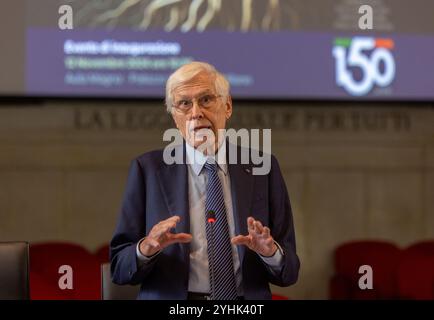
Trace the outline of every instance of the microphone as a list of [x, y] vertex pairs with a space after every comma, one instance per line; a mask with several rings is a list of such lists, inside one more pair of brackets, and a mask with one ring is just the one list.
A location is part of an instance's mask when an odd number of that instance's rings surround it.
[[210, 270], [211, 286], [210, 290], [211, 295], [211, 299], [214, 300], [215, 276], [214, 278], [215, 273], [214, 268], [214, 233], [213, 228], [214, 224], [216, 221], [215, 211], [211, 210], [208, 210], [206, 214], [207, 223], [209, 224], [210, 230], [210, 241], [208, 244], [210, 247], [210, 253], [209, 262], [211, 266]]
[[211, 225], [216, 222], [215, 212], [213, 210], [209, 210], [207, 213], [207, 222], [211, 224]]

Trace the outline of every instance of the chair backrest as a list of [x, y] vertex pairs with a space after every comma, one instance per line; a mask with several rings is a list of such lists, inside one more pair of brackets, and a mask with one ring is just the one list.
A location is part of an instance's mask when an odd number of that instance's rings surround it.
[[286, 296], [280, 294], [274, 293], [272, 293], [272, 300], [288, 300], [290, 299]]
[[[30, 271], [31, 299], [38, 300], [55, 300], [59, 299], [84, 300], [100, 300], [100, 265], [97, 258], [85, 248], [78, 244], [63, 242], [46, 242], [44, 243], [35, 243], [30, 246]], [[61, 289], [58, 283], [61, 276], [58, 269], [64, 265], [71, 266], [73, 273], [73, 289]]]
[[118, 285], [112, 282], [110, 272], [110, 263], [106, 263], [101, 265], [101, 292], [102, 300], [136, 300], [139, 292], [140, 286], [138, 285], [134, 286], [128, 285]]
[[413, 253], [418, 253], [429, 256], [434, 256], [434, 240], [423, 240], [425, 241], [421, 241], [414, 243], [406, 248], [406, 252]]
[[[351, 297], [347, 297], [347, 299], [390, 299], [397, 298], [398, 293], [397, 282], [397, 267], [401, 252], [397, 246], [390, 242], [378, 240], [362, 240], [358, 241], [347, 242], [336, 248], [334, 258], [336, 274], [348, 279], [350, 286]], [[358, 287], [358, 280], [361, 276], [358, 272], [360, 265], [370, 265], [373, 270], [375, 282], [374, 290], [360, 290]]]
[[24, 300], [29, 299], [29, 244], [26, 242], [0, 242], [0, 300]]
[[425, 241], [415, 244], [405, 249], [400, 260], [398, 271], [398, 281], [400, 296], [401, 299], [434, 300], [434, 242]]
[[109, 246], [108, 244], [104, 244], [96, 250], [94, 254], [100, 263], [101, 264], [106, 263], [110, 261], [109, 256]]

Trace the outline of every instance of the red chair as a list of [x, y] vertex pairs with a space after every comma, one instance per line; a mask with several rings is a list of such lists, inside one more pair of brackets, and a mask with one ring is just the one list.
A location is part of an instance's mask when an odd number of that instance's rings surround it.
[[434, 300], [434, 241], [422, 241], [424, 242], [415, 243], [404, 250], [398, 269], [398, 284], [400, 296], [403, 299], [430, 300]]
[[59, 290], [58, 284], [51, 281], [44, 276], [37, 272], [31, 270], [29, 280], [30, 278], [30, 295], [32, 300], [74, 300], [74, 294], [69, 290], [63, 291]]
[[[330, 282], [329, 294], [331, 299], [353, 299], [357, 300], [370, 299], [395, 299], [399, 296], [397, 282], [397, 267], [401, 251], [398, 247], [389, 242], [383, 241], [370, 241], [355, 241], [343, 244], [336, 249], [334, 254], [335, 274]], [[373, 274], [373, 289], [362, 290], [359, 286], [359, 280], [363, 275], [358, 273], [361, 265], [367, 265], [371, 266]]]
[[97, 249], [95, 253], [95, 255], [98, 260], [100, 264], [102, 264], [110, 262], [109, 255], [109, 246], [110, 245], [106, 244]]
[[[42, 300], [61, 300], [65, 299], [72, 300], [100, 300], [100, 265], [98, 259], [84, 248], [76, 244], [57, 242], [50, 242], [48, 243], [32, 244], [30, 247], [30, 291], [31, 299]], [[67, 265], [71, 266], [73, 272], [72, 277], [73, 288], [62, 290], [59, 286], [59, 280], [63, 274], [58, 272], [61, 265]]]
[[434, 240], [428, 240], [424, 241], [421, 241], [413, 244], [406, 248], [405, 252], [415, 252], [420, 253], [424, 255], [434, 256]]

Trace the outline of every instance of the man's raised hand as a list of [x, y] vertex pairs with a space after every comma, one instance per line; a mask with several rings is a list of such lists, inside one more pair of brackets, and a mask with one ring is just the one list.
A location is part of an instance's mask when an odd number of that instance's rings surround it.
[[241, 245], [246, 245], [250, 249], [261, 255], [266, 257], [273, 256], [277, 249], [277, 246], [274, 242], [274, 240], [270, 233], [270, 229], [268, 227], [264, 227], [260, 221], [250, 217], [247, 220], [248, 231], [248, 235], [245, 236], [241, 235], [236, 236], [231, 239], [232, 244]]
[[165, 220], [164, 220], [153, 226], [149, 233], [143, 240], [140, 244], [139, 251], [145, 256], [151, 256], [168, 246], [175, 243], [186, 243], [191, 242], [192, 238], [191, 234], [182, 233], [174, 234], [169, 231], [177, 226], [176, 225], [180, 220], [180, 216], [174, 216]]

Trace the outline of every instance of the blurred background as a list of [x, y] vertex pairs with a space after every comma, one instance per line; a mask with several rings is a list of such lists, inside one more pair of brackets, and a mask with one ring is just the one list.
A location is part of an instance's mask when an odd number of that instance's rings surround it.
[[[142, 153], [165, 146], [161, 134], [174, 125], [164, 106], [164, 84], [169, 74], [181, 65], [193, 60], [208, 61], [225, 74], [232, 84], [234, 111], [229, 128], [272, 128], [272, 151], [279, 161], [291, 198], [301, 270], [297, 284], [288, 288], [271, 287], [274, 293], [291, 299], [366, 298], [434, 298], [434, 171], [434, 5], [433, 1], [381, 0], [252, 0], [164, 1], [152, 0], [32, 1], [19, 0], [0, 3], [0, 241], [25, 240], [31, 244], [72, 243], [92, 254], [103, 252], [99, 264], [107, 259], [105, 250], [114, 230], [131, 160]], [[50, 286], [41, 261], [31, 273], [32, 297], [60, 298]], [[358, 265], [373, 265], [374, 290], [362, 291], [358, 288]], [[365, 3], [373, 8], [373, 30], [361, 30], [359, 7]], [[406, 258], [413, 247], [423, 254], [426, 258]], [[99, 292], [89, 296], [73, 295], [63, 297], [96, 298]]]

